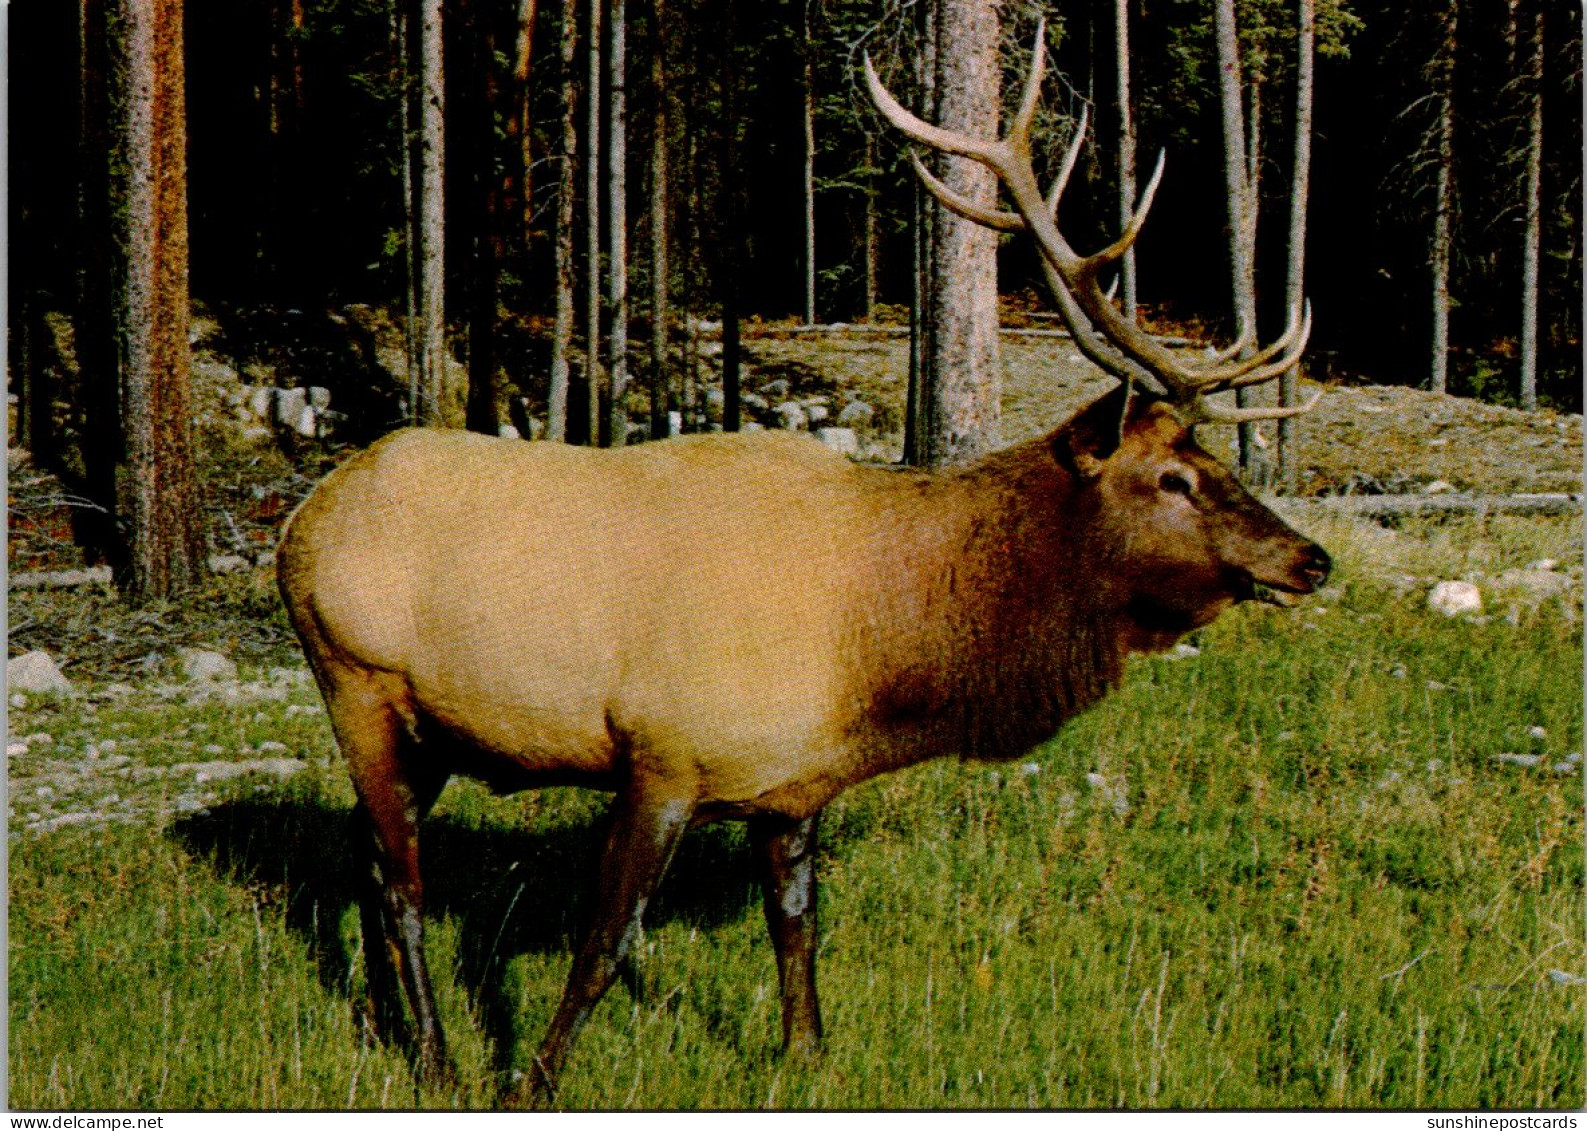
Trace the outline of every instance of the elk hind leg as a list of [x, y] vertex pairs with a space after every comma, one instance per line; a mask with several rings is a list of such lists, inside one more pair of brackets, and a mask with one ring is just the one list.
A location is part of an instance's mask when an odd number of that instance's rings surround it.
[[350, 672], [329, 681], [328, 709], [358, 797], [353, 817], [356, 854], [361, 863], [360, 908], [372, 1025], [383, 1039], [395, 1039], [404, 1030], [398, 987], [412, 1014], [414, 1049], [421, 1078], [440, 1084], [452, 1076], [424, 952], [423, 889], [419, 863], [418, 825], [433, 806], [449, 776], [445, 769], [424, 764], [413, 736], [405, 682], [388, 672]]
[[817, 839], [817, 814], [801, 820], [777, 815], [755, 816], [748, 823], [748, 833], [760, 875], [763, 906], [777, 961], [782, 1008], [783, 1052], [801, 1057], [819, 1051], [822, 1029], [815, 977], [817, 934], [817, 891], [814, 856]]

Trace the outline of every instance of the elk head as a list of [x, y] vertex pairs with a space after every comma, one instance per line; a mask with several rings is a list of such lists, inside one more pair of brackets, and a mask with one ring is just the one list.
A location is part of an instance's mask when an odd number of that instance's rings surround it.
[[977, 160], [995, 173], [1013, 204], [1012, 212], [985, 207], [949, 189], [912, 155], [917, 174], [946, 209], [998, 231], [1030, 231], [1037, 241], [1048, 284], [1074, 340], [1086, 357], [1124, 383], [1053, 433], [1053, 452], [1085, 488], [1074, 498], [1097, 534], [1097, 551], [1111, 562], [1104, 572], [1128, 620], [1131, 651], [1165, 648], [1185, 632], [1208, 623], [1232, 603], [1254, 598], [1287, 605], [1290, 595], [1309, 594], [1325, 581], [1331, 564], [1328, 555], [1251, 496], [1234, 476], [1195, 442], [1190, 428], [1202, 422], [1243, 422], [1292, 416], [1313, 406], [1232, 408], [1209, 401], [1211, 394], [1270, 381], [1297, 363], [1310, 332], [1309, 305], [1294, 311], [1287, 331], [1269, 346], [1251, 352], [1250, 329], [1233, 345], [1193, 365], [1122, 315], [1099, 283], [1102, 273], [1121, 259], [1139, 235], [1164, 171], [1162, 155], [1130, 221], [1116, 242], [1089, 256], [1077, 255], [1057, 227], [1058, 206], [1084, 136], [1087, 118], [1083, 115], [1047, 194], [1039, 189], [1029, 146], [1044, 64], [1044, 22], [1038, 25], [1033, 62], [1018, 109], [1004, 136], [993, 142], [936, 127], [911, 114], [883, 87], [868, 56], [863, 60], [867, 85], [879, 112], [905, 135], [936, 150]]

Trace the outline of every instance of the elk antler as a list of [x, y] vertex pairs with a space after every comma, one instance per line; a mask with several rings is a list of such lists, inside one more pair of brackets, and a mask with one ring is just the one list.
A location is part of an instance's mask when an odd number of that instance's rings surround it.
[[1308, 302], [1278, 340], [1245, 359], [1231, 360], [1251, 343], [1248, 328], [1234, 344], [1198, 366], [1186, 364], [1159, 341], [1123, 317], [1099, 284], [1101, 272], [1122, 258], [1142, 229], [1165, 167], [1162, 153], [1136, 210], [1116, 242], [1087, 257], [1076, 254], [1057, 227], [1058, 204], [1079, 152], [1088, 120], [1084, 111], [1050, 190], [1044, 196], [1039, 189], [1030, 153], [1030, 135], [1038, 103], [1045, 53], [1045, 20], [1038, 24], [1032, 64], [1017, 111], [1001, 140], [985, 140], [931, 125], [904, 108], [881, 84], [867, 52], [863, 62], [871, 97], [882, 115], [908, 137], [929, 147], [977, 161], [992, 170], [1011, 197], [1013, 212], [977, 204], [946, 186], [913, 154], [914, 168], [929, 191], [945, 207], [968, 220], [999, 231], [1030, 231], [1037, 240], [1047, 281], [1077, 346], [1097, 365], [1125, 382], [1138, 382], [1174, 402], [1188, 423], [1249, 421], [1292, 416], [1312, 408], [1318, 398], [1296, 407], [1230, 408], [1208, 402], [1210, 394], [1272, 380], [1296, 363], [1310, 334], [1310, 310]]

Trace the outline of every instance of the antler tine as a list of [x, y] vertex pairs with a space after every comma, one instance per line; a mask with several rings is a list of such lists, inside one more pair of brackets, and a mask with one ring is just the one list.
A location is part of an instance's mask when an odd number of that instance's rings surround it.
[[1209, 352], [1206, 357], [1206, 363], [1210, 366], [1222, 365], [1234, 358], [1251, 344], [1255, 337], [1254, 325], [1246, 325], [1234, 342], [1220, 350]]
[[[1311, 326], [1311, 313], [1309, 300], [1303, 304], [1301, 321], [1291, 322], [1284, 335], [1250, 358], [1231, 364], [1196, 370], [1184, 369], [1185, 383], [1195, 391], [1207, 393], [1257, 384], [1277, 376], [1297, 361], [1309, 337]], [[1248, 342], [1254, 333], [1248, 326], [1237, 345]], [[1285, 355], [1278, 361], [1266, 364], [1280, 353]]]
[[1165, 168], [1166, 152], [1160, 150], [1154, 171], [1136, 209], [1121, 235], [1114, 243], [1089, 257], [1100, 265], [1113, 263], [1120, 259], [1134, 243], [1143, 228]]
[[1081, 114], [1063, 157], [1059, 170], [1045, 199], [1048, 217], [1056, 221], [1059, 202], [1079, 155], [1088, 126], [1089, 116], [1089, 106], [1082, 106]]
[[911, 153], [910, 158], [917, 175], [931, 194], [945, 207], [964, 218], [999, 231], [1014, 232], [1026, 230], [1028, 226], [1024, 219], [1014, 212], [985, 208], [951, 189], [932, 173], [926, 167], [916, 154]]
[[1038, 106], [1045, 61], [1045, 17], [1038, 18], [1032, 61], [1018, 109], [1010, 123], [1005, 138], [1006, 144], [1017, 153], [1028, 155], [1031, 132]]
[[1186, 424], [1209, 423], [1245, 423], [1293, 417], [1311, 410], [1320, 401], [1322, 394], [1319, 389], [1305, 404], [1288, 407], [1270, 406], [1246, 408], [1230, 408], [1209, 402], [1201, 394], [1188, 404], [1180, 404], [1180, 410]]
[[951, 131], [929, 124], [912, 113], [894, 98], [881, 83], [868, 52], [863, 55], [863, 67], [868, 88], [874, 103], [885, 118], [911, 139], [941, 151], [977, 160], [1000, 172], [1008, 165], [1008, 147], [1001, 142], [984, 140]]

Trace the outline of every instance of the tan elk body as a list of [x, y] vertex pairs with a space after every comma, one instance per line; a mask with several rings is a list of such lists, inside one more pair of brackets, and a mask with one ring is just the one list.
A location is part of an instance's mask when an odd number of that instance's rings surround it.
[[[361, 899], [370, 988], [380, 1027], [400, 1028], [399, 985], [413, 1014], [421, 1072], [444, 1076], [448, 1065], [424, 957], [418, 826], [452, 774], [472, 775], [504, 791], [557, 782], [596, 786], [616, 793], [590, 927], [532, 1071], [508, 1100], [546, 1099], [587, 1014], [611, 984], [684, 829], [712, 818], [746, 818], [779, 970], [785, 1045], [803, 1049], [818, 1043], [814, 850], [817, 814], [843, 788], [889, 770], [938, 756], [1017, 758], [1118, 684], [1130, 653], [1163, 649], [1242, 599], [1312, 592], [1328, 575], [1328, 555], [1265, 509], [1195, 443], [1181, 413], [1207, 414], [1203, 393], [1267, 375], [1273, 350], [1231, 367], [1219, 359], [1197, 382], [1097, 314], [1123, 385], [1047, 436], [994, 454], [968, 468], [934, 473], [860, 467], [805, 436], [769, 433], [689, 437], [610, 452], [412, 429], [384, 439], [331, 475], [292, 517], [277, 561], [282, 594], [322, 691], [358, 795], [357, 817], [369, 866]], [[1062, 310], [1076, 319], [1107, 302], [1095, 289], [1095, 260], [1077, 260], [1037, 230]], [[990, 164], [1021, 155], [1020, 113], [1008, 152], [972, 154]], [[925, 128], [879, 96], [884, 113], [917, 136]]]

